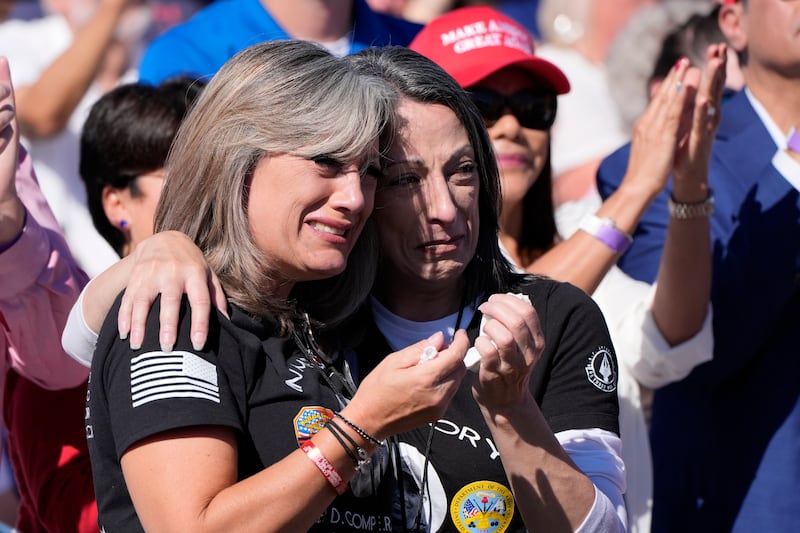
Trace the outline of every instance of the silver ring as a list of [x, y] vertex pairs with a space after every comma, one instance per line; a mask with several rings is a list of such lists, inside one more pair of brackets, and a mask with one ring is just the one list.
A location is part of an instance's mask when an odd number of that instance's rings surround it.
[[709, 105], [707, 109], [707, 115], [709, 118], [713, 118], [716, 114], [716, 109], [714, 105]]
[[679, 82], [676, 83], [676, 92], [679, 93], [681, 92], [683, 87], [683, 83], [679, 81]]

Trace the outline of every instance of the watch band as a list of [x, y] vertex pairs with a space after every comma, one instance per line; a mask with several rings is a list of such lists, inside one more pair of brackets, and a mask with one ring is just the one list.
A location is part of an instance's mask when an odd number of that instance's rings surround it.
[[668, 200], [668, 210], [671, 217], [679, 220], [683, 220], [708, 217], [714, 213], [714, 199], [713, 192], [710, 188], [706, 199], [700, 202], [688, 203], [677, 202], [671, 194]]
[[632, 236], [619, 229], [611, 218], [607, 217], [599, 217], [592, 214], [583, 218], [578, 228], [588, 233], [604, 244], [614, 252], [621, 255], [629, 248], [633, 241]]

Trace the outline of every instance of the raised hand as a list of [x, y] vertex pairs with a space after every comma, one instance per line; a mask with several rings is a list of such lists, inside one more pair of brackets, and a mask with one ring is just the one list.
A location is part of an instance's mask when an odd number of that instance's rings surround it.
[[629, 186], [634, 182], [652, 197], [663, 190], [672, 171], [675, 159], [675, 151], [682, 134], [681, 125], [686, 123], [687, 111], [687, 103], [690, 99], [691, 88], [687, 86], [687, 79], [697, 75], [696, 69], [691, 69], [688, 59], [682, 57], [670, 71], [650, 101], [646, 109], [636, 122], [632, 136], [631, 153], [624, 183]]
[[[711, 150], [721, 115], [721, 103], [725, 80], [727, 49], [726, 44], [713, 44], [708, 47], [706, 53], [706, 64], [702, 71], [694, 74], [687, 82], [690, 95], [695, 97], [687, 103], [687, 118], [682, 125], [674, 163], [674, 185], [679, 186], [688, 181], [696, 183], [700, 181], [705, 187]], [[700, 202], [705, 198], [699, 198]]]

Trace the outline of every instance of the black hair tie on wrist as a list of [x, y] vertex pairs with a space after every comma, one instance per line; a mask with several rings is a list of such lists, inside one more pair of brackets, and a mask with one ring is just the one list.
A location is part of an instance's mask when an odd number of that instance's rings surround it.
[[379, 446], [381, 445], [381, 442], [375, 437], [371, 435], [364, 430], [347, 419], [339, 412], [337, 410], [334, 414], [344, 422], [363, 438]]

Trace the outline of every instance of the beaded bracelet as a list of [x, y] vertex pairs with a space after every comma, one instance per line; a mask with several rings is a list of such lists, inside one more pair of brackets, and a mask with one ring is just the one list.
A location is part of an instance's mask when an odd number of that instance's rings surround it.
[[334, 467], [311, 440], [307, 440], [301, 444], [300, 448], [304, 451], [307, 456], [315, 465], [338, 494], [341, 495], [347, 490], [348, 486], [341, 476]]
[[[371, 461], [366, 450], [361, 447], [333, 420], [329, 420], [325, 426], [334, 436], [342, 446], [353, 461], [357, 471], [361, 472], [364, 467], [369, 465]], [[345, 440], [352, 446], [350, 448], [345, 441]]]
[[381, 442], [375, 437], [369, 434], [364, 430], [347, 419], [339, 412], [337, 410], [334, 414], [344, 422], [363, 438], [379, 446], [381, 445]]

